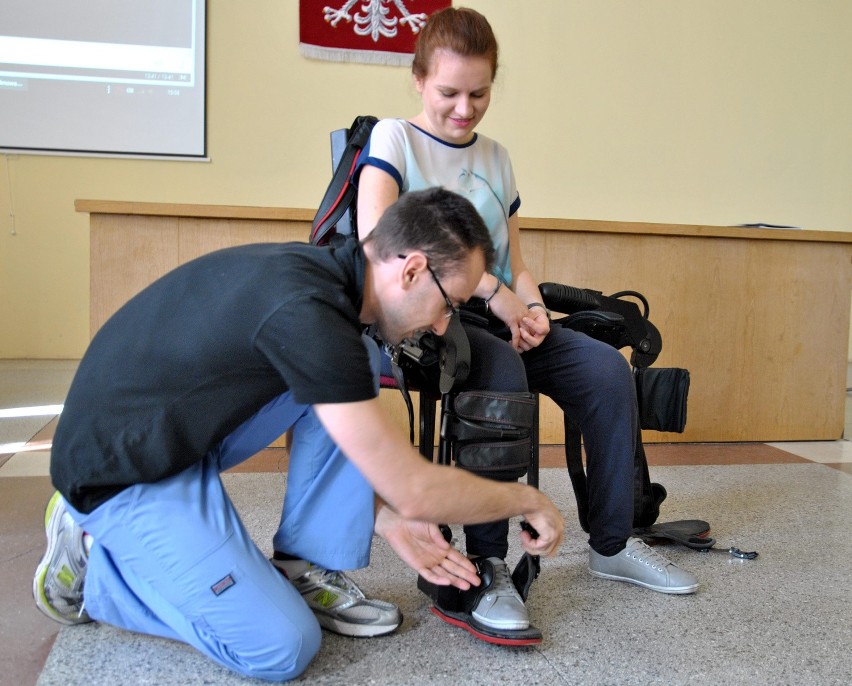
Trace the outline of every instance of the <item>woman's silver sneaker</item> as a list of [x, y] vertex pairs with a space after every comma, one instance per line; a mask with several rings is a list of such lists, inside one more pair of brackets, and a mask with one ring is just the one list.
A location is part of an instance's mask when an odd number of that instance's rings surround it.
[[495, 557], [484, 559], [480, 558], [475, 561], [482, 582], [477, 600], [471, 611], [471, 615], [478, 623], [487, 628], [502, 631], [524, 630], [529, 628], [529, 615], [522, 599], [515, 587], [505, 561]]
[[680, 568], [647, 545], [641, 538], [631, 537], [622, 551], [611, 557], [601, 555], [590, 548], [589, 553], [589, 568], [592, 575], [602, 578], [622, 581], [642, 586], [660, 592], [670, 594], [693, 594], [699, 586], [697, 579], [690, 573]]

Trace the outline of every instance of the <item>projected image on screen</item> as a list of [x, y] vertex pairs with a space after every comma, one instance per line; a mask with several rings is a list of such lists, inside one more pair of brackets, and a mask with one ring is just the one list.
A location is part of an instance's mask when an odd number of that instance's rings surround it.
[[201, 157], [205, 156], [205, 2], [201, 0], [0, 0], [0, 148], [19, 151]]

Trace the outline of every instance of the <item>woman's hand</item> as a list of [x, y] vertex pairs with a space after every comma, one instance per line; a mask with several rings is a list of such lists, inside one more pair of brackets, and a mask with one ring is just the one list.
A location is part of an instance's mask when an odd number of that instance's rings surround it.
[[528, 344], [523, 341], [521, 332], [523, 321], [530, 313], [527, 307], [519, 297], [508, 286], [501, 286], [488, 303], [490, 311], [502, 321], [508, 328], [511, 334], [511, 346], [520, 353], [529, 348]]
[[550, 331], [550, 322], [547, 316], [547, 312], [541, 307], [528, 308], [516, 293], [506, 287], [501, 287], [497, 293], [492, 297], [489, 303], [490, 310], [506, 324], [511, 334], [511, 346], [520, 353], [539, 346]]
[[528, 314], [522, 319], [520, 329], [520, 335], [519, 350], [524, 351], [537, 347], [541, 344], [550, 331], [550, 321], [544, 308], [537, 305], [527, 309]]

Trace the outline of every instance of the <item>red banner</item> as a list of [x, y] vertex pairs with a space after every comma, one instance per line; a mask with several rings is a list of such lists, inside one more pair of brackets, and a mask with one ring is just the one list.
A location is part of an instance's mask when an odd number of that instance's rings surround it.
[[417, 35], [431, 13], [451, 5], [451, 0], [300, 0], [300, 53], [307, 57], [318, 59], [400, 65], [411, 65]]

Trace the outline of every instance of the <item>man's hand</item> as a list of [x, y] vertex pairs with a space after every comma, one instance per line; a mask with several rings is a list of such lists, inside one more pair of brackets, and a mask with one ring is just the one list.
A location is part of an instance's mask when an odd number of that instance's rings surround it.
[[565, 524], [562, 515], [549, 499], [541, 493], [541, 505], [539, 509], [526, 513], [525, 518], [527, 523], [538, 535], [534, 538], [526, 526], [520, 535], [522, 546], [525, 551], [533, 555], [554, 556], [561, 544], [564, 537]]
[[480, 582], [474, 564], [447, 542], [436, 525], [429, 523], [404, 519], [385, 506], [380, 509], [376, 516], [375, 531], [386, 540], [401, 559], [425, 579], [433, 584], [445, 586], [451, 585], [463, 590], [469, 589], [471, 585], [479, 586]]

